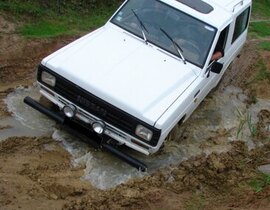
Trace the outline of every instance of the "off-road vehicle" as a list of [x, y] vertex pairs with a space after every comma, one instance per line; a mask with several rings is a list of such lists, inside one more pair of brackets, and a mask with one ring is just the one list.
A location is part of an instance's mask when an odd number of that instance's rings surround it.
[[146, 155], [157, 152], [170, 132], [177, 123], [183, 123], [205, 97], [211, 89], [215, 87], [230, 64], [239, 54], [246, 40], [251, 8], [251, 0], [126, 0], [104, 26], [88, 34], [44, 58], [38, 68], [37, 79], [40, 89], [40, 93], [59, 108], [55, 111], [28, 97], [25, 98], [25, 102], [32, 107], [79, 132], [89, 136], [94, 133], [100, 136], [99, 144], [116, 155], [138, 168], [145, 170], [146, 166], [126, 153], [120, 150], [118, 145], [124, 145]]

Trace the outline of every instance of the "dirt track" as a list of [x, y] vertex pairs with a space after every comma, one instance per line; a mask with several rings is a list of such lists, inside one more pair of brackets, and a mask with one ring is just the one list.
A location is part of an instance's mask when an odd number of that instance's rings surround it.
[[[49, 137], [38, 138], [12, 137], [0, 143], [0, 209], [6, 210], [17, 209], [63, 209], [67, 210], [98, 209], [224, 209], [270, 209], [270, 186], [266, 187], [262, 192], [257, 193], [248, 185], [247, 181], [259, 176], [256, 171], [258, 166], [270, 162], [269, 144], [266, 140], [264, 147], [260, 147], [252, 151], [248, 151], [246, 146], [240, 142], [232, 143], [232, 150], [227, 153], [219, 154], [212, 154], [207, 157], [202, 155], [184, 162], [178, 166], [170, 167], [170, 170], [165, 169], [143, 178], [130, 181], [113, 189], [104, 191], [96, 189], [88, 182], [81, 179], [85, 166], [75, 167], [71, 164], [71, 158], [68, 152], [63, 149], [60, 144]], [[55, 39], [41, 40], [24, 39], [15, 33], [16, 25], [7, 21], [0, 15], [0, 118], [10, 115], [3, 100], [16, 86], [31, 86], [35, 80], [35, 69], [41, 58], [73, 40], [76, 37], [64, 37]], [[270, 99], [270, 82], [264, 81], [249, 88], [246, 84], [256, 73], [255, 63], [261, 57], [267, 61], [270, 70], [269, 53], [256, 51], [256, 41], [249, 41], [242, 53], [241, 57], [237, 59], [227, 72], [218, 89], [220, 92], [225, 86], [232, 85], [237, 86], [245, 89], [246, 93], [250, 95]], [[269, 110], [265, 110], [261, 115], [258, 127], [263, 128], [269, 122]], [[264, 133], [263, 129], [258, 138], [269, 138], [268, 133]]]

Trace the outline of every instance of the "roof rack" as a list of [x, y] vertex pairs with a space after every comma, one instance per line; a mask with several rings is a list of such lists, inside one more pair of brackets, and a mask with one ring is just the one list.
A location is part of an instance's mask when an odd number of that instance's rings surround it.
[[243, 6], [244, 2], [244, 0], [240, 0], [237, 4], [235, 4], [233, 8], [233, 12], [234, 12], [236, 7], [239, 5]]

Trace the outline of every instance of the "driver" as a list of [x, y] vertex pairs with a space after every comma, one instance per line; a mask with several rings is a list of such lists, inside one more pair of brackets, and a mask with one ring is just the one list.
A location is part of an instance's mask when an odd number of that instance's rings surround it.
[[222, 46], [220, 46], [220, 42], [218, 42], [216, 46], [213, 54], [211, 58], [211, 61], [216, 61], [223, 57], [224, 55], [224, 51]]

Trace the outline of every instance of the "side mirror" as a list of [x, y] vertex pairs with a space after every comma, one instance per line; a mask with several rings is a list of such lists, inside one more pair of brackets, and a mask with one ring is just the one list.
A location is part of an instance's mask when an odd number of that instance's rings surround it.
[[223, 67], [223, 64], [218, 62], [214, 62], [211, 67], [211, 72], [218, 74], [220, 73]]

